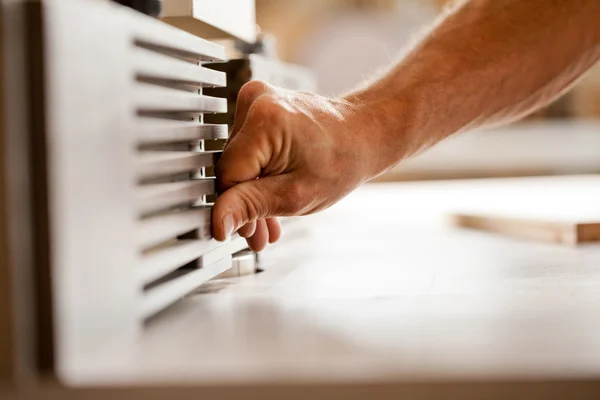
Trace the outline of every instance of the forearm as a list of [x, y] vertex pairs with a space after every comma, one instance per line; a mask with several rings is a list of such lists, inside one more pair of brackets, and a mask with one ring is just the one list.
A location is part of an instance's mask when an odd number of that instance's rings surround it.
[[279, 236], [280, 230], [271, 217], [310, 214], [331, 206], [364, 182], [410, 156], [454, 133], [470, 128], [513, 120], [549, 102], [565, 90], [600, 58], [600, 0], [469, 0], [445, 18], [388, 74], [376, 82], [341, 99], [332, 99], [314, 94], [281, 90], [259, 82], [251, 82], [243, 87], [239, 94], [232, 136], [216, 168], [221, 193], [213, 208], [212, 218], [214, 237], [221, 241], [239, 229], [254, 250], [259, 250]]
[[346, 97], [364, 116], [371, 130], [377, 129], [375, 137], [386, 150], [379, 158], [374, 174], [379, 173], [396, 163], [456, 132], [482, 126], [507, 122], [517, 119], [547, 104], [561, 94], [600, 59], [600, 1], [594, 0], [468, 0], [447, 16], [405, 57], [401, 63], [380, 80]]

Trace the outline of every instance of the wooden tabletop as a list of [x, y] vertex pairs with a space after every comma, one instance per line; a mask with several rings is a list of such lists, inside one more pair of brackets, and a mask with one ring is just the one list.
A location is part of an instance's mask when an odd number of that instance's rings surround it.
[[587, 177], [367, 185], [327, 212], [289, 222], [286, 239], [264, 253], [262, 265], [265, 271], [255, 276], [215, 281], [151, 321], [142, 335], [134, 360], [111, 377], [124, 382], [180, 383], [343, 382], [500, 381], [514, 379], [588, 379], [600, 376], [600, 244], [572, 247], [504, 238], [490, 234], [453, 228], [444, 220], [448, 212], [459, 207], [518, 208], [538, 198], [559, 197], [561, 201], [550, 207], [550, 200], [535, 210], [538, 214], [552, 211], [600, 213], [600, 177]]
[[253, 276], [214, 281], [151, 320], [140, 333], [138, 346], [124, 349], [103, 351], [107, 359], [89, 362], [106, 363], [105, 374], [89, 376], [58, 386], [52, 382], [23, 391], [27, 398], [0, 391], [1, 398], [56, 399], [195, 399], [200, 398], [321, 399], [342, 398], [497, 399], [595, 399], [600, 397], [600, 244], [569, 246], [520, 240], [452, 227], [447, 218], [451, 212], [470, 210], [568, 219], [600, 217], [600, 176], [367, 185], [324, 213], [286, 222], [284, 240], [262, 254], [263, 272]]

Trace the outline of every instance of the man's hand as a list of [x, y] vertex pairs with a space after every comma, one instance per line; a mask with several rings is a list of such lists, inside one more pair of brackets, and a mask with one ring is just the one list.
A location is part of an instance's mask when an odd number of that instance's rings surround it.
[[342, 99], [334, 100], [312, 94], [277, 89], [260, 82], [251, 82], [243, 87], [239, 95], [232, 136], [217, 166], [217, 175], [221, 193], [213, 209], [213, 235], [221, 241], [236, 231], [246, 238], [252, 250], [260, 250], [280, 237], [281, 227], [272, 217], [309, 214], [327, 208], [365, 181], [383, 172], [413, 154], [429, 147], [454, 133], [482, 126], [513, 121], [547, 104], [569, 88], [600, 59], [600, 0], [465, 0], [443, 18], [424, 39], [413, 48], [398, 65], [382, 78]]
[[281, 216], [305, 215], [327, 208], [354, 189], [371, 176], [376, 142], [375, 137], [368, 138], [370, 130], [363, 125], [369, 122], [368, 114], [359, 115], [359, 107], [346, 100], [334, 100], [313, 94], [289, 91], [272, 87], [259, 81], [253, 81], [245, 85], [239, 93], [235, 121], [230, 139], [217, 166], [217, 177], [221, 195], [217, 200], [213, 209], [213, 232], [216, 239], [222, 240], [238, 230], [241, 236], [246, 237], [251, 248], [258, 251], [279, 238], [281, 233], [279, 222], [272, 217]]

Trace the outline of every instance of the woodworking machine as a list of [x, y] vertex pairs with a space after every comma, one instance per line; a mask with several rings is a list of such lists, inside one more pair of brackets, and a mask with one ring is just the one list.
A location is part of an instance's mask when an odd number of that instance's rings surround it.
[[[231, 124], [238, 89], [250, 79], [260, 79], [294, 89], [313, 90], [315, 81], [308, 71], [259, 54], [244, 54], [237, 60], [227, 60], [225, 48], [188, 31], [205, 22], [197, 18], [195, 6], [206, 1], [175, 1], [162, 3], [166, 23], [146, 14], [158, 14], [160, 2], [126, 1], [133, 9], [107, 0], [20, 1], [3, 1], [2, 136], [2, 235], [3, 269], [0, 278], [2, 304], [10, 304], [10, 312], [2, 313], [3, 337], [13, 338], [12, 349], [17, 355], [35, 350], [35, 371], [59, 377], [62, 382], [84, 382], [121, 363], [118, 349], [128, 349], [144, 331], [144, 322], [219, 274], [232, 276], [254, 270], [255, 256], [248, 252], [244, 238], [235, 236], [224, 244], [211, 238], [211, 205], [217, 192], [213, 172]], [[6, 360], [9, 369], [16, 372], [27, 362], [19, 358]], [[12, 334], [24, 327], [32, 328], [26, 344]], [[243, 33], [231, 40], [244, 43], [250, 48], [252, 34]], [[224, 7], [219, 0], [213, 0], [213, 7]], [[219, 31], [228, 31], [218, 22]], [[232, 255], [236, 266], [232, 273]]]

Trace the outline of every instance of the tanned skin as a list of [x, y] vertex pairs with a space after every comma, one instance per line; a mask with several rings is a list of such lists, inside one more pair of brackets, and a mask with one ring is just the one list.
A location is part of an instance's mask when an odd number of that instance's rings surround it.
[[402, 60], [384, 76], [341, 98], [329, 98], [309, 93], [283, 90], [258, 81], [248, 82], [239, 93], [236, 115], [231, 137], [217, 166], [217, 175], [221, 194], [213, 209], [213, 235], [222, 241], [236, 231], [247, 240], [252, 249], [259, 251], [280, 237], [282, 228], [275, 217], [305, 215], [326, 209], [365, 182], [383, 173], [416, 153], [426, 149], [455, 133], [475, 128], [512, 122], [546, 105], [571, 87], [580, 77], [600, 60], [600, 0], [466, 0], [445, 14]]

